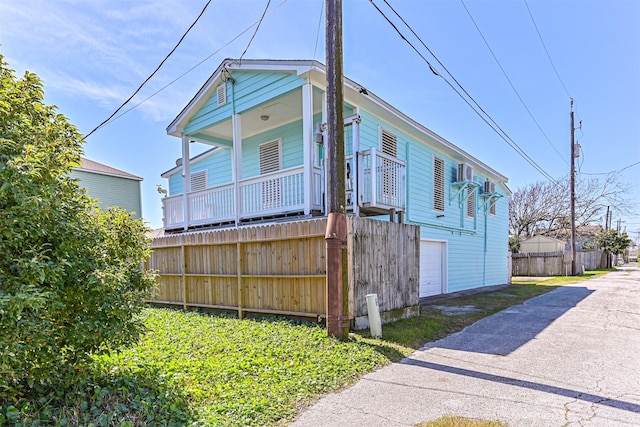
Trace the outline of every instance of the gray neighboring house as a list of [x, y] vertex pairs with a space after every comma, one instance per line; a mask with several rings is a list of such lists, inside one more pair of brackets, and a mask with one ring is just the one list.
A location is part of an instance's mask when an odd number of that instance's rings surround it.
[[134, 218], [141, 218], [142, 213], [141, 194], [141, 184], [142, 178], [124, 171], [84, 158], [82, 158], [80, 167], [75, 167], [71, 173], [71, 177], [79, 180], [79, 185], [87, 191], [88, 195], [99, 200], [99, 206], [102, 210], [112, 206], [118, 206], [133, 213]]

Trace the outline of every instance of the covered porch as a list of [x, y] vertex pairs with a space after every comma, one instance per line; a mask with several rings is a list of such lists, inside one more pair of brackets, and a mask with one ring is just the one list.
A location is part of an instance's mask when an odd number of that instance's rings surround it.
[[[208, 83], [167, 129], [168, 134], [182, 138], [182, 155], [176, 167], [161, 176], [169, 179], [169, 195], [162, 199], [164, 228], [168, 231], [184, 231], [195, 228], [240, 224], [254, 221], [292, 216], [310, 217], [325, 215], [326, 184], [325, 173], [324, 126], [326, 109], [324, 91], [309, 80], [303, 80], [293, 75], [230, 72], [222, 69], [217, 75], [217, 80]], [[347, 210], [361, 216], [386, 214], [392, 210], [403, 211], [405, 206], [405, 162], [374, 148], [360, 150], [360, 118], [355, 107], [345, 103], [346, 186]], [[211, 148], [206, 160], [192, 156], [193, 146]], [[274, 96], [263, 88], [277, 86], [279, 94]]]

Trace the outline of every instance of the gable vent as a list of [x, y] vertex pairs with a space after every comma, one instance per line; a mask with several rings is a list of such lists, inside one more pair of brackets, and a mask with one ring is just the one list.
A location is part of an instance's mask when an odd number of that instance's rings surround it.
[[208, 177], [207, 170], [200, 170], [202, 171], [193, 172], [190, 176], [190, 191], [192, 192], [206, 190], [207, 186]]
[[259, 149], [260, 151], [260, 174], [264, 174], [280, 170], [280, 145], [279, 140], [275, 140], [267, 143], [261, 144]]
[[224, 83], [220, 85], [219, 85], [216, 90], [217, 102], [217, 106], [221, 106], [226, 104], [226, 84]]
[[393, 133], [383, 128], [381, 131], [381, 144], [382, 152], [393, 157], [397, 157], [397, 136]]

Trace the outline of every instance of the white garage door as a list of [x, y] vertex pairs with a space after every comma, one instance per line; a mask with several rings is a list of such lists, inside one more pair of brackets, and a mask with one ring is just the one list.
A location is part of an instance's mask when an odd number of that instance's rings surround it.
[[426, 297], [441, 294], [445, 292], [445, 253], [446, 242], [421, 241], [420, 246], [420, 297]]

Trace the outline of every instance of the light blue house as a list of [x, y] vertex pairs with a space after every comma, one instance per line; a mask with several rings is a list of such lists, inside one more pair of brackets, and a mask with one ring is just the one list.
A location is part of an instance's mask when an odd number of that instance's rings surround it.
[[[162, 176], [169, 180], [169, 195], [163, 199], [165, 232], [180, 232], [201, 227], [236, 226], [253, 222], [325, 216], [324, 122], [326, 114], [324, 65], [316, 61], [292, 60], [228, 60], [223, 62], [189, 103], [167, 128], [167, 133], [182, 139], [182, 158]], [[507, 178], [393, 107], [354, 81], [344, 78], [344, 114], [348, 212], [353, 215], [376, 216], [388, 220], [390, 213], [402, 221], [420, 226], [420, 297], [504, 283], [508, 282], [508, 197]], [[193, 144], [206, 144], [213, 148], [192, 158], [190, 151]]]
[[113, 206], [118, 206], [133, 213], [133, 218], [140, 218], [142, 213], [141, 192], [141, 184], [142, 178], [124, 171], [82, 157], [80, 166], [73, 169], [70, 174], [72, 178], [78, 179], [79, 185], [86, 190], [88, 195], [98, 200], [98, 206], [103, 210]]

